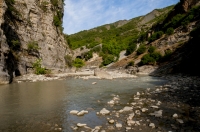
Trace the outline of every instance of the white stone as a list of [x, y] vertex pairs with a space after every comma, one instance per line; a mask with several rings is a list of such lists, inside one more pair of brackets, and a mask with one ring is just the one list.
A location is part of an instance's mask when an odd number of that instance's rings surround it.
[[162, 117], [162, 110], [158, 110], [160, 111], [156, 111], [153, 113], [148, 114], [156, 117]]
[[173, 118], [178, 118], [178, 114], [175, 113], [173, 116]]
[[93, 82], [92, 84], [95, 85], [93, 84], [97, 84], [97, 82]]
[[88, 113], [88, 111], [83, 110], [81, 111], [78, 113], [77, 112], [77, 116], [83, 116], [83, 115]]
[[140, 110], [135, 110], [135, 114], [137, 115], [141, 115]]
[[175, 120], [181, 124], [183, 124], [184, 123], [182, 119], [177, 119]]
[[140, 93], [138, 91], [136, 95], [140, 96]]
[[154, 123], [150, 123], [149, 125], [150, 127], [155, 128], [155, 124]]
[[108, 102], [108, 104], [113, 105], [115, 104], [114, 100], [112, 100]]
[[123, 108], [123, 111], [132, 111], [133, 108], [128, 106], [127, 106]]
[[138, 103], [131, 103], [132, 106], [133, 104], [133, 106], [137, 104]]
[[105, 108], [103, 108], [100, 112], [100, 114], [105, 115], [110, 113], [110, 111]]
[[135, 124], [135, 121], [131, 120], [128, 120], [127, 122], [128, 126], [131, 126]]
[[141, 110], [143, 113], [149, 110], [146, 108], [142, 108]]
[[80, 127], [86, 126], [87, 124], [78, 123], [77, 126]]
[[74, 115], [78, 114], [79, 111], [75, 110], [70, 111], [70, 114], [74, 114]]
[[135, 121], [135, 124], [139, 126], [140, 124], [140, 122], [139, 121]]
[[131, 127], [126, 127], [126, 130], [131, 130]]
[[108, 123], [113, 124], [115, 121], [113, 119], [108, 121], [110, 122]]
[[116, 128], [122, 128], [122, 124], [120, 123], [116, 123]]
[[151, 106], [151, 108], [159, 109], [158, 108], [160, 107], [156, 106]]
[[139, 100], [139, 98], [137, 97], [135, 97], [134, 100]]

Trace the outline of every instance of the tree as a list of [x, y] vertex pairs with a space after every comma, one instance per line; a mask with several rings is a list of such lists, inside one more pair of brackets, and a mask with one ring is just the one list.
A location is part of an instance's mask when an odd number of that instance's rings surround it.
[[167, 29], [166, 34], [168, 35], [172, 35], [174, 33], [174, 29], [171, 27]]
[[138, 48], [137, 53], [138, 55], [143, 54], [146, 50], [146, 46], [144, 45], [142, 45]]

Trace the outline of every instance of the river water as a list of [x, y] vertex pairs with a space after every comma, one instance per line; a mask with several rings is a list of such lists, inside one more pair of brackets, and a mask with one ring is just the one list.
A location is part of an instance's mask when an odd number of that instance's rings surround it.
[[[31, 132], [39, 132], [54, 131], [62, 129], [62, 131], [67, 132], [72, 131], [71, 126], [76, 126], [77, 123], [85, 123], [91, 128], [105, 124], [106, 119], [101, 116], [97, 116], [95, 112], [99, 112], [102, 108], [106, 108], [110, 110], [118, 110], [123, 108], [130, 99], [137, 91], [141, 91], [147, 88], [153, 88], [156, 86], [163, 85], [166, 81], [159, 78], [147, 76], [137, 77], [139, 78], [121, 79], [108, 80], [92, 79], [86, 80], [80, 79], [68, 78], [64, 80], [59, 80], [44, 82], [33, 82], [35, 83], [26, 82], [18, 84], [2, 85], [0, 87], [0, 131], [5, 132], [22, 132], [26, 131]], [[120, 104], [114, 107], [110, 107], [107, 103], [109, 101], [113, 98], [114, 95], [119, 95], [120, 99]], [[87, 110], [90, 112], [86, 115], [79, 117], [68, 113], [72, 110]], [[92, 85], [93, 82], [96, 82], [96, 85]]]

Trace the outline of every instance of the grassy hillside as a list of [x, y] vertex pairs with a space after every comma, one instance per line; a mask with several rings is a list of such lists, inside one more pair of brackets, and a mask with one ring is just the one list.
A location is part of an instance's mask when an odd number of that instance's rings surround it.
[[[103, 65], [106, 65], [118, 59], [120, 51], [128, 49], [132, 44], [136, 44], [139, 41], [143, 42], [146, 38], [147, 36], [146, 31], [148, 31], [154, 23], [158, 23], [157, 22], [162, 20], [174, 6], [170, 6], [162, 9], [157, 9], [148, 14], [144, 16], [137, 17], [130, 20], [123, 20], [110, 24], [108, 24], [94, 28], [89, 30], [85, 30], [71, 35], [65, 35], [66, 38], [71, 49], [75, 49], [80, 48], [85, 45], [88, 48], [92, 48], [98, 44], [102, 44], [102, 50], [98, 53], [103, 57], [104, 63], [103, 61]], [[87, 53], [90, 54], [92, 53]]]

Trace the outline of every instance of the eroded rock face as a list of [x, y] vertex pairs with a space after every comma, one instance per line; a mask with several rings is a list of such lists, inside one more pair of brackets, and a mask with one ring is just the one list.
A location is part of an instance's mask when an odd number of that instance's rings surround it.
[[[62, 21], [63, 11], [63, 0], [58, 0], [58, 3], [55, 5], [52, 4], [50, 0], [15, 0], [15, 3], [9, 3], [3, 0], [0, 4], [0, 23], [1, 27], [0, 32], [0, 38], [1, 48], [0, 46], [1, 53], [0, 70], [5, 72], [9, 74], [12, 81], [13, 75], [20, 75], [27, 74], [32, 67], [32, 63], [33, 63], [38, 59], [42, 59], [42, 66], [53, 71], [63, 71], [65, 67], [65, 63], [64, 56], [71, 53], [69, 49], [67, 44], [64, 39], [64, 36], [59, 26], [55, 26], [54, 22], [55, 16], [60, 16], [60, 20]], [[37, 45], [37, 49], [28, 49], [29, 44], [33, 42]], [[14, 7], [15, 10], [10, 10], [6, 7], [10, 6]]]

